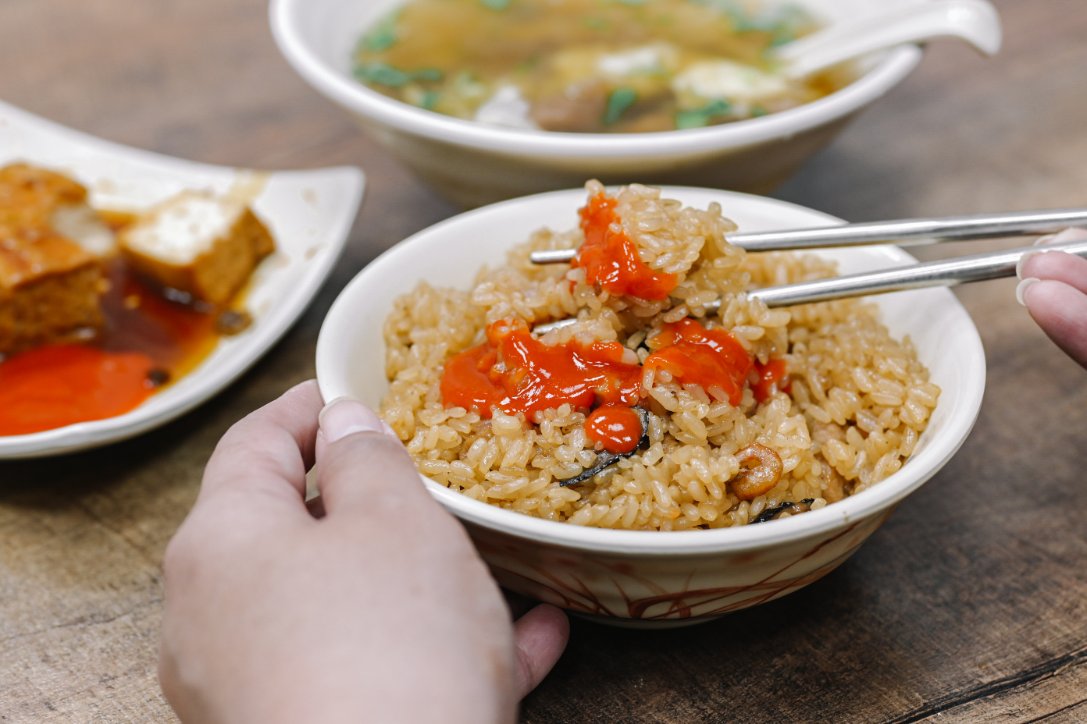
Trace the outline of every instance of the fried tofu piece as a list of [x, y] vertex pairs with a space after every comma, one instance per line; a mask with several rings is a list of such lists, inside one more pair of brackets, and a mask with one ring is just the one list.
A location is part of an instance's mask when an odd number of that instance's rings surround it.
[[93, 336], [103, 323], [99, 302], [107, 287], [103, 261], [115, 248], [114, 236], [86, 203], [86, 189], [74, 180], [57, 173], [25, 164], [11, 164], [0, 169], [0, 356], [38, 345]]
[[164, 286], [184, 292], [199, 300], [220, 306], [227, 304], [244, 285], [259, 262], [275, 250], [274, 240], [268, 230], [244, 203], [205, 192], [185, 191], [161, 203], [120, 233], [120, 247], [127, 260], [141, 274]]

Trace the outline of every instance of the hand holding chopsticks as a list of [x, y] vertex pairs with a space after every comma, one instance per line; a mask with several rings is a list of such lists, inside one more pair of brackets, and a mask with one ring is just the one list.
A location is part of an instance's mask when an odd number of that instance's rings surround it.
[[1026, 307], [1035, 321], [1060, 348], [1083, 367], [1087, 368], [1087, 261], [1080, 258], [1062, 258], [1041, 253], [1051, 250], [1063, 243], [1075, 241], [1087, 242], [1087, 229], [1075, 228], [1052, 237], [1041, 238], [1034, 244], [1039, 253], [1024, 257], [1016, 271], [1022, 280], [1016, 290], [1017, 300]]

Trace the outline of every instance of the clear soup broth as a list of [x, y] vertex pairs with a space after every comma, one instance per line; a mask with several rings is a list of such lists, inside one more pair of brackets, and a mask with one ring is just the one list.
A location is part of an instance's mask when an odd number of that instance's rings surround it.
[[565, 132], [648, 132], [703, 127], [777, 112], [819, 99], [853, 79], [845, 69], [800, 81], [789, 80], [776, 70], [768, 54], [769, 49], [815, 30], [818, 24], [798, 5], [745, 4], [734, 0], [410, 0], [363, 33], [353, 61], [356, 79], [388, 96], [431, 111], [497, 125]]

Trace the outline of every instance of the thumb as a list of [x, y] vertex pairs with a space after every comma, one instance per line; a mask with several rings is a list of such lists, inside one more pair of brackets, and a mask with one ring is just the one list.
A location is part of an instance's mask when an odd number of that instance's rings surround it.
[[567, 616], [562, 610], [548, 604], [541, 604], [531, 610], [515, 622], [514, 627], [516, 661], [515, 684], [518, 697], [523, 698], [537, 686], [556, 664], [566, 646], [569, 636], [569, 622]]
[[1061, 232], [1040, 237], [1034, 241], [1034, 245], [1039, 246], [1077, 241], [1087, 239], [1087, 228], [1073, 227], [1062, 230]]
[[316, 454], [317, 484], [326, 514], [332, 516], [345, 509], [358, 509], [371, 512], [403, 507], [432, 504], [412, 460], [403, 446], [377, 414], [358, 401], [342, 398], [327, 404], [320, 414]]
[[1087, 367], [1087, 294], [1059, 280], [1028, 278], [1021, 282], [1017, 294], [1043, 331], [1067, 354], [1082, 366]]

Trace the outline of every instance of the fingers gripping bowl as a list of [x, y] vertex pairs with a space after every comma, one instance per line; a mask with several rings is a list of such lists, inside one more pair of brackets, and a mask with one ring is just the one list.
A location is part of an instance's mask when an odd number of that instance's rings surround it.
[[[457, 484], [467, 495], [430, 479], [425, 482], [435, 497], [467, 526], [479, 549], [504, 586], [611, 622], [678, 623], [702, 619], [769, 600], [806, 585], [836, 567], [870, 535], [901, 500], [939, 470], [964, 440], [976, 418], [984, 384], [984, 355], [973, 323], [951, 294], [942, 289], [879, 298], [879, 315], [895, 340], [908, 336], [932, 384], [943, 390], [910, 459], [894, 473], [895, 465], [870, 479], [846, 485], [844, 500], [823, 504], [837, 496], [805, 473], [805, 450], [784, 453], [785, 474], [775, 492], [758, 491], [741, 501], [731, 495], [718, 511], [682, 500], [681, 471], [674, 465], [626, 461], [615, 472], [566, 489], [559, 486], [557, 471], [534, 471], [552, 500], [586, 500], [571, 507], [528, 505], [546, 520], [475, 499], [469, 485]], [[569, 191], [514, 200], [456, 217], [404, 241], [370, 265], [345, 289], [327, 317], [317, 347], [317, 374], [325, 398], [353, 395], [378, 408], [389, 395], [385, 323], [398, 312], [396, 299], [424, 282], [435, 288], [470, 289], [481, 267], [501, 267], [507, 251], [544, 227], [560, 230], [578, 227], [577, 209], [586, 205], [584, 191]], [[664, 195], [703, 210], [716, 203], [744, 230], [825, 224], [836, 220], [800, 207], [741, 194], [686, 188], [665, 188]], [[643, 508], [658, 513], [631, 517], [608, 511], [603, 503], [613, 477], [621, 482], [640, 464], [650, 488], [678, 496], [670, 513], [648, 502]], [[893, 247], [823, 253], [811, 268], [827, 273], [825, 261], [836, 261], [842, 273], [906, 263], [911, 257]], [[759, 513], [795, 494], [817, 499], [810, 512], [750, 526]], [[733, 459], [741, 446], [759, 439], [781, 449], [782, 438], [763, 430], [729, 439], [711, 434], [719, 455]], [[736, 404], [767, 426], [783, 422], [757, 410], [785, 404], [785, 394], [758, 403], [747, 389]], [[466, 304], [445, 317], [444, 326], [452, 329], [473, 314]], [[641, 402], [658, 421], [667, 419], [657, 398]], [[516, 437], [538, 439], [545, 425], [526, 424]], [[658, 430], [654, 433], [665, 449], [676, 451], [676, 444]], [[421, 465], [448, 485], [448, 471]], [[391, 416], [391, 423], [409, 437], [403, 419]], [[636, 531], [597, 527], [620, 525], [624, 518]], [[739, 323], [732, 332], [760, 337]], [[745, 338], [744, 346], [756, 351], [759, 341]], [[692, 289], [687, 278], [673, 295]], [[506, 424], [499, 417], [478, 427]], [[535, 238], [570, 239], [560, 233]], [[479, 339], [463, 342], [458, 352]]]

